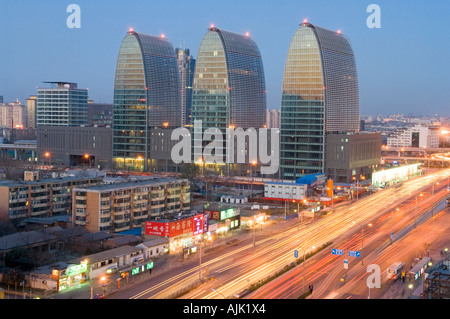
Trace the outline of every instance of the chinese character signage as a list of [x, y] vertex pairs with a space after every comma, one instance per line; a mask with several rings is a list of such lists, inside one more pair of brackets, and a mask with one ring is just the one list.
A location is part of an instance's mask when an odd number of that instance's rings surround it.
[[206, 210], [204, 212], [209, 214], [209, 218], [215, 220], [224, 220], [228, 218], [231, 218], [240, 214], [238, 210], [233, 208], [228, 208], [230, 209], [220, 211]]
[[192, 218], [194, 217], [190, 217], [188, 218], [187, 218], [175, 221], [169, 222], [169, 237], [174, 237], [190, 233], [193, 231], [193, 225]]
[[207, 225], [205, 225], [204, 214], [195, 215], [195, 216], [169, 222], [148, 221], [146, 222], [145, 235], [164, 236], [172, 238], [178, 236], [191, 233], [194, 233], [194, 235], [201, 234], [207, 229]]
[[209, 229], [209, 214], [208, 215], [207, 213], [202, 215], [204, 216], [203, 223], [204, 226], [203, 233], [207, 233]]
[[194, 236], [200, 234], [202, 234], [204, 230], [204, 223], [203, 225], [204, 219], [203, 221], [204, 216], [202, 213], [201, 215], [197, 215], [193, 217], [193, 234]]
[[145, 234], [147, 235], [164, 236], [168, 236], [168, 223], [149, 221], [147, 223], [146, 221]]

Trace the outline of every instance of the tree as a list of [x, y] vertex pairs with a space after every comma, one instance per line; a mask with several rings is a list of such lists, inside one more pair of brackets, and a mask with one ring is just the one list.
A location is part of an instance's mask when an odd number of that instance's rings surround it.
[[187, 179], [191, 182], [200, 174], [200, 170], [199, 166], [194, 163], [183, 163], [181, 166], [180, 170], [181, 172], [181, 177]]
[[24, 173], [25, 171], [30, 169], [31, 168], [31, 164], [27, 161], [15, 160], [11, 158], [0, 158], [0, 166], [1, 170], [5, 175], [6, 179], [10, 180], [14, 180], [23, 179], [24, 177]]

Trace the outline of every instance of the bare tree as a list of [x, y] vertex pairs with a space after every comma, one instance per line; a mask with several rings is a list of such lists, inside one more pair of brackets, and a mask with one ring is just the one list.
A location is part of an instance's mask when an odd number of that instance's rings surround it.
[[24, 174], [25, 171], [30, 169], [33, 167], [32, 166], [28, 161], [10, 159], [0, 158], [0, 167], [2, 171], [5, 175], [6, 179], [11, 180], [17, 180], [23, 178]]

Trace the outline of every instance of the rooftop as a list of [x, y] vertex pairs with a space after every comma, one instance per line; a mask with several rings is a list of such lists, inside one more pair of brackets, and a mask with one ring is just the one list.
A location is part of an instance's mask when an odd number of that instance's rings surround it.
[[21, 232], [3, 236], [4, 237], [0, 237], [0, 250], [8, 250], [20, 247], [24, 247], [35, 244], [51, 240], [57, 240], [58, 237], [46, 233], [35, 231], [29, 231], [27, 232]]
[[68, 263], [75, 264], [79, 264], [84, 260], [88, 260], [89, 265], [90, 264], [103, 261], [111, 258], [118, 257], [130, 254], [136, 252], [140, 251], [142, 249], [131, 246], [121, 246], [116, 248], [107, 250], [99, 253], [93, 254], [72, 260]]
[[9, 187], [20, 187], [28, 185], [39, 185], [49, 183], [57, 183], [67, 181], [85, 180], [98, 177], [102, 177], [106, 174], [104, 172], [94, 171], [88, 171], [84, 170], [82, 171], [72, 171], [64, 173], [58, 177], [47, 178], [41, 179], [34, 181], [29, 181], [17, 180], [19, 181], [11, 180], [4, 180], [0, 181], [0, 186]]
[[119, 189], [126, 188], [131, 188], [136, 186], [140, 186], [153, 185], [170, 183], [175, 182], [183, 182], [188, 180], [183, 179], [169, 178], [148, 178], [150, 179], [122, 182], [114, 182], [106, 184], [103, 184], [85, 187], [80, 187], [76, 190], [87, 190], [102, 191]]

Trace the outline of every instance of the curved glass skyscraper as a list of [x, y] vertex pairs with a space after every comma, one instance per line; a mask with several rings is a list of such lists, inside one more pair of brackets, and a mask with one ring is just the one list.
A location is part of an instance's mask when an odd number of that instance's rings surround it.
[[[202, 120], [203, 129], [210, 128], [218, 128], [224, 132], [229, 127], [258, 129], [264, 127], [266, 114], [266, 93], [265, 80], [262, 59], [256, 43], [248, 34], [243, 35], [219, 29], [212, 25], [203, 38], [198, 53], [194, 75], [192, 106], [192, 121]], [[194, 159], [200, 156], [202, 154], [194, 154]]]
[[348, 40], [339, 32], [329, 30], [304, 22], [295, 33], [290, 45], [286, 63], [282, 90], [281, 123], [280, 165], [282, 178], [289, 179], [296, 179], [306, 174], [325, 173], [325, 157], [326, 133], [359, 132], [359, 96], [356, 65], [352, 49]]
[[151, 127], [179, 127], [181, 122], [180, 87], [177, 62], [175, 51], [171, 43], [164, 36], [156, 36], [139, 33], [130, 30], [123, 40], [121, 45], [117, 62], [114, 92], [113, 149], [113, 158], [116, 167], [137, 170], [147, 170], [149, 163], [149, 156], [150, 148], [149, 144]]
[[262, 60], [258, 47], [254, 40], [249, 36], [222, 30], [212, 26], [202, 39], [198, 53], [194, 76], [192, 115], [193, 120], [198, 119], [203, 120], [203, 126], [225, 128], [231, 125], [235, 127], [250, 128], [248, 127], [260, 128], [264, 126], [266, 106], [265, 81]]

